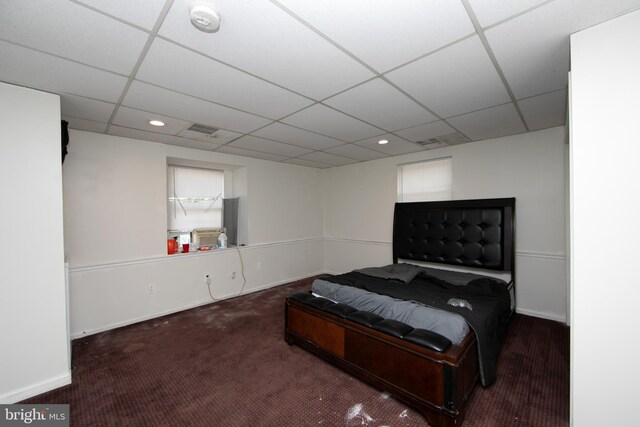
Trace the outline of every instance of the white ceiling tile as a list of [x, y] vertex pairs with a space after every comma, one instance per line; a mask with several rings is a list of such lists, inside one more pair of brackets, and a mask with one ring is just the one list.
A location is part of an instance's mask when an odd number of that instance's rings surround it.
[[516, 98], [522, 98], [563, 88], [567, 86], [567, 74], [569, 70], [569, 35], [571, 31], [568, 21], [572, 19], [567, 16], [560, 2], [556, 1], [551, 4], [540, 7], [531, 12], [492, 28], [485, 33], [492, 50]]
[[606, 21], [636, 10], [640, 9], [640, 0], [619, 0], [613, 1], [591, 0], [556, 0], [548, 6], [550, 6], [554, 3], [559, 3], [558, 10], [566, 13], [566, 16], [570, 17], [570, 21], [573, 31], [571, 32], [579, 31], [592, 26]]
[[409, 128], [394, 132], [397, 135], [414, 142], [419, 142], [442, 135], [450, 134], [456, 131], [443, 121], [437, 121], [425, 125]]
[[640, 0], [624, 0], [604, 2], [600, 0], [557, 0], [488, 30], [486, 36], [500, 66], [503, 71], [517, 99], [565, 88], [567, 84], [567, 74], [569, 70], [569, 35], [588, 27], [615, 17], [627, 12], [640, 8]]
[[284, 160], [283, 163], [287, 163], [292, 164], [309, 167], [320, 168], [327, 168], [332, 166], [323, 163], [315, 162], [298, 158], [292, 158], [290, 159]]
[[449, 122], [472, 140], [476, 141], [481, 140], [525, 132], [524, 126], [512, 103], [502, 105], [466, 114], [448, 119]]
[[202, 150], [207, 151], [212, 151], [221, 146], [215, 143], [198, 140], [183, 138], [179, 138], [174, 142], [167, 144], [189, 148]]
[[507, 1], [501, 0], [468, 0], [481, 26], [485, 27], [537, 6], [551, 0], [511, 0]]
[[379, 134], [383, 131], [339, 112], [322, 105], [317, 104], [290, 116], [281, 121], [304, 129], [305, 129], [342, 140], [347, 142], [351, 142]]
[[350, 57], [303, 25], [276, 6], [266, 1], [252, 2], [249, 7], [245, 2], [233, 0], [216, 0], [215, 5], [221, 16], [221, 26], [219, 31], [213, 34], [208, 34], [197, 31], [188, 20], [188, 0], [176, 0], [160, 30], [161, 35], [283, 86], [315, 99], [321, 99], [370, 78], [373, 74]]
[[67, 94], [64, 94], [60, 96], [61, 102], [61, 114], [72, 117], [91, 120], [106, 123], [108, 122], [115, 107], [115, 104]]
[[0, 58], [2, 58], [2, 65], [0, 69], [0, 80], [60, 94], [67, 93], [113, 102], [117, 101], [125, 86], [127, 79], [120, 76], [32, 50], [1, 41], [0, 42]]
[[210, 151], [220, 146], [217, 144], [207, 143], [200, 141], [186, 139], [171, 135], [150, 132], [141, 130], [111, 125], [108, 131], [108, 134], [153, 142], [199, 149]]
[[314, 150], [320, 150], [344, 144], [344, 142], [315, 133], [310, 132], [280, 123], [273, 123], [253, 133], [253, 135], [257, 136], [304, 147]]
[[560, 126], [565, 124], [567, 99], [566, 100], [566, 89], [517, 101], [522, 112], [526, 122], [530, 130], [537, 130], [551, 127]]
[[208, 135], [201, 133], [187, 130], [184, 130], [178, 133], [178, 137], [179, 136], [191, 139], [201, 140], [201, 141], [219, 144], [221, 145], [229, 142], [243, 135], [242, 134], [225, 130], [220, 130], [216, 131], [213, 135]]
[[326, 164], [332, 166], [339, 166], [358, 162], [358, 160], [343, 157], [321, 151], [318, 151], [303, 155], [298, 157], [301, 159]]
[[152, 111], [169, 117], [173, 117], [192, 122], [243, 133], [250, 132], [269, 123], [269, 120], [202, 100], [143, 83], [134, 80], [124, 100], [123, 105], [147, 111]]
[[232, 146], [224, 145], [214, 151], [218, 152], [235, 155], [244, 157], [248, 157], [274, 161], [281, 161], [287, 159], [288, 156], [283, 156], [264, 152], [260, 152]]
[[[404, 140], [397, 136], [391, 134], [387, 134], [372, 138], [371, 138], [356, 142], [356, 144], [365, 147], [384, 153], [391, 156], [412, 153], [414, 152], [423, 151], [423, 148], [416, 144]], [[387, 144], [381, 145], [377, 143], [380, 139], [385, 139], [389, 141]]]
[[44, 2], [37, 0], [19, 0], [20, 7], [13, 7], [12, 1], [0, 1], [0, 38], [18, 43], [59, 56], [122, 74], [130, 74], [148, 37], [146, 33], [69, 1]]
[[137, 74], [138, 79], [197, 97], [205, 99], [255, 114], [276, 119], [299, 110], [311, 104], [312, 101], [201, 55], [160, 39], [155, 39]]
[[383, 80], [378, 78], [337, 95], [322, 102], [383, 129], [391, 131], [421, 124], [436, 120], [437, 118], [415, 102]]
[[324, 150], [326, 152], [337, 155], [358, 160], [361, 161], [365, 161], [388, 157], [388, 155], [374, 150], [357, 145], [353, 144], [346, 144], [344, 145]]
[[76, 0], [82, 3], [131, 23], [142, 27], [148, 30], [152, 29], [165, 3], [165, 0], [146, 0], [142, 1], [120, 0]]
[[[105, 121], [104, 123], [95, 121], [89, 120], [66, 116], [62, 115], [61, 118], [69, 123], [69, 128], [72, 129], [88, 131], [98, 133], [104, 133], [107, 127], [107, 123]], [[70, 141], [70, 145], [74, 142]]]
[[[113, 124], [119, 126], [141, 130], [154, 133], [158, 133], [174, 135], [191, 125], [190, 122], [165, 116], [158, 114], [121, 106], [114, 117]], [[151, 120], [159, 120], [164, 122], [165, 126], [159, 127], [153, 126], [148, 122]]]
[[231, 146], [243, 148], [257, 151], [270, 153], [290, 157], [295, 157], [304, 154], [309, 153], [311, 150], [297, 146], [286, 144], [252, 136], [245, 136], [238, 139], [229, 144]]
[[366, 0], [325, 0], [316, 2], [305, 0], [280, 0], [281, 3], [329, 37], [378, 71], [383, 72], [436, 49], [474, 32], [474, 28], [461, 2], [446, 0], [403, 0], [400, 4], [396, 1]]
[[494, 66], [486, 52], [478, 36], [474, 36], [413, 63], [389, 73], [386, 77], [413, 96], [443, 118], [507, 102], [510, 98]]

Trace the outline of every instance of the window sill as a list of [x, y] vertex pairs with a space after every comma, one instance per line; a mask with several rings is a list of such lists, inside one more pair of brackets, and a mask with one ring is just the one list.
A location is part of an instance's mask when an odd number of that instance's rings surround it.
[[174, 256], [189, 255], [204, 254], [223, 251], [231, 249], [235, 249], [239, 246], [233, 245], [229, 245], [228, 247], [224, 248], [210, 248], [212, 249], [202, 251], [202, 250], [186, 252], [177, 252], [173, 254], [167, 254], [167, 256]]

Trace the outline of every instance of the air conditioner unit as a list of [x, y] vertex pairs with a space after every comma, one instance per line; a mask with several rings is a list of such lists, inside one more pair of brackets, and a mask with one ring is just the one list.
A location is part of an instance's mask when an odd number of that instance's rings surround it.
[[218, 238], [221, 233], [221, 229], [194, 229], [193, 232], [193, 241], [197, 243], [200, 247], [204, 246], [209, 247], [216, 247], [218, 243]]

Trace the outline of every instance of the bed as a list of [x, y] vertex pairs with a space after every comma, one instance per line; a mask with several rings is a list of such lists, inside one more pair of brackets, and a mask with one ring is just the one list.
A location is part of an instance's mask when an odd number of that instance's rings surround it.
[[[493, 382], [501, 340], [515, 306], [514, 235], [515, 198], [397, 203], [394, 209], [393, 240], [393, 263], [385, 266], [356, 270], [340, 275], [330, 275], [315, 281], [311, 292], [291, 294], [285, 301], [285, 341], [291, 345], [297, 345], [420, 411], [432, 426], [454, 426], [463, 423], [465, 403], [479, 380], [485, 388]], [[479, 269], [482, 274], [462, 273], [461, 270]], [[509, 280], [495, 279], [495, 275], [507, 275]]]

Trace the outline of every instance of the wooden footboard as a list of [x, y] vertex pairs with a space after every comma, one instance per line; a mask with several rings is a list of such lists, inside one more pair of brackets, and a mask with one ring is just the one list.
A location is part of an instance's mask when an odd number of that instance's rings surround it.
[[479, 378], [476, 336], [472, 331], [459, 346], [450, 346], [446, 351], [441, 353], [373, 329], [288, 298], [285, 304], [285, 341], [291, 345], [295, 344], [316, 355], [375, 387], [390, 394], [421, 412], [432, 427], [460, 425], [464, 418], [464, 405]]

